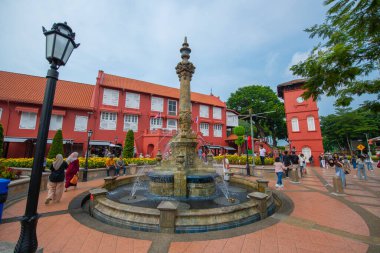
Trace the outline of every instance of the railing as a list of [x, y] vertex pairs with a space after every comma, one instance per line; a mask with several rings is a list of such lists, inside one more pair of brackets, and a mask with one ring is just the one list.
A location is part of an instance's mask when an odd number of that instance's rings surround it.
[[162, 128], [163, 129], [158, 129], [148, 130], [148, 129], [143, 133], [146, 134], [159, 135], [172, 136], [176, 134], [177, 134], [177, 130], [172, 129]]

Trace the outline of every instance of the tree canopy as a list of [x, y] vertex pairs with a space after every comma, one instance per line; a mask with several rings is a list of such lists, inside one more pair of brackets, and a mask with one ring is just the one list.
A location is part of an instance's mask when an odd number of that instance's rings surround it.
[[51, 158], [49, 159], [55, 158], [57, 154], [60, 154], [64, 155], [63, 142], [62, 130], [58, 130], [55, 135], [53, 139], [52, 144], [49, 150], [47, 158]]
[[123, 153], [123, 158], [133, 158], [134, 156], [134, 132], [131, 130], [129, 130], [126, 135], [126, 136], [124, 144]]
[[[260, 115], [254, 116], [254, 124], [257, 130], [254, 137], [258, 137], [259, 136], [263, 138], [269, 135], [273, 137], [275, 147], [277, 144], [276, 139], [286, 138], [287, 134], [284, 107], [283, 103], [279, 99], [274, 91], [268, 86], [252, 85], [240, 88], [235, 92], [231, 94], [227, 101], [227, 107], [236, 111], [243, 115], [249, 113], [249, 109], [251, 108], [254, 115], [258, 114]], [[259, 114], [262, 113], [269, 112], [274, 110], [274, 112], [267, 114]]]
[[[310, 34], [310, 38], [318, 37], [324, 41], [316, 46], [306, 60], [292, 66], [291, 69], [295, 75], [301, 76], [308, 79], [304, 87], [307, 91], [303, 94], [304, 98], [310, 98], [317, 99], [320, 95], [337, 96], [336, 105], [341, 106], [349, 106], [353, 99], [353, 95], [374, 94], [380, 99], [379, 59], [380, 55], [380, 0], [325, 0], [324, 4], [330, 6], [323, 24], [315, 25], [305, 30]], [[366, 108], [376, 112], [380, 112], [380, 102], [379, 101], [367, 101], [363, 104]]]
[[339, 108], [335, 113], [321, 118], [321, 127], [323, 138], [324, 149], [327, 151], [355, 150], [355, 147], [350, 147], [351, 140], [366, 139], [365, 134], [369, 134], [369, 138], [379, 136], [380, 134], [380, 115], [367, 110], [363, 108], [360, 108], [356, 110], [352, 110], [349, 108]]

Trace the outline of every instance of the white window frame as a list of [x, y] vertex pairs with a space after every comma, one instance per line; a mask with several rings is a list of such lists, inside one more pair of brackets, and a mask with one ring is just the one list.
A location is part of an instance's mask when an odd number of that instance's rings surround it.
[[63, 115], [56, 115], [52, 114], [51, 117], [50, 121], [49, 130], [52, 131], [62, 130], [63, 120]]
[[150, 120], [150, 130], [161, 129], [162, 129], [163, 123], [163, 119], [160, 117], [151, 117]]
[[103, 105], [118, 106], [119, 100], [119, 91], [114, 89], [110, 89], [104, 88], [103, 91], [103, 98], [102, 103]]
[[126, 96], [125, 105], [126, 108], [139, 109], [140, 107], [140, 94], [136, 93], [126, 92]]
[[298, 118], [297, 117], [293, 117], [291, 120], [292, 133], [293, 132], [298, 132], [300, 131]]
[[209, 124], [207, 123], [200, 123], [200, 132], [201, 132], [203, 136], [209, 136]]
[[309, 116], [308, 115], [307, 120], [308, 131], [315, 131], [316, 129], [315, 124], [315, 120], [313, 116]]
[[213, 133], [214, 137], [222, 137], [222, 131], [223, 127], [222, 124], [214, 124], [213, 127]]
[[[167, 129], [173, 130], [177, 130], [177, 128], [178, 124], [176, 119], [167, 119]], [[175, 125], [169, 125], [169, 122], [175, 122]]]
[[221, 120], [222, 118], [222, 108], [218, 107], [213, 107], [213, 119], [217, 119]]
[[21, 112], [20, 120], [19, 129], [35, 129], [36, 125], [37, 117], [37, 113], [31, 112]]
[[152, 96], [151, 99], [151, 111], [163, 112], [164, 99], [161, 97], [156, 97]]
[[85, 132], [87, 131], [88, 123], [88, 116], [75, 115], [77, 116], [75, 118], [74, 131], [79, 132]]
[[200, 105], [199, 110], [199, 116], [203, 118], [209, 118], [209, 106], [205, 105]]
[[3, 109], [1, 107], [0, 109], [0, 121], [2, 117], [2, 115]]
[[100, 122], [99, 129], [106, 130], [116, 130], [117, 128], [117, 113], [115, 112], [101, 112], [100, 118]]
[[[178, 105], [177, 100], [174, 100], [168, 99], [168, 115], [172, 115], [175, 116], [177, 115], [177, 109]], [[170, 103], [173, 102], [175, 103], [175, 111], [170, 110], [170, 106], [171, 108]]]
[[129, 114], [125, 114], [124, 117], [124, 125], [123, 130], [125, 131], [132, 130], [133, 132], [137, 132], [138, 130], [138, 115]]

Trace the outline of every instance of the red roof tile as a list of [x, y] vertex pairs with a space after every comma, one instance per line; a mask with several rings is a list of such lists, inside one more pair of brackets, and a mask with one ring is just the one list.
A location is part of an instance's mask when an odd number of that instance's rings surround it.
[[[23, 74], [0, 71], [0, 100], [29, 103], [38, 104], [42, 104], [46, 83], [46, 78]], [[59, 80], [56, 89], [54, 102], [54, 106], [92, 110], [90, 103], [93, 91], [95, 86], [86, 84]]]
[[[122, 89], [139, 92], [157, 95], [160, 96], [174, 98], [179, 99], [179, 89], [151, 83], [143, 81], [122, 77], [117, 76], [104, 73], [104, 77], [101, 83], [102, 86], [117, 88]], [[191, 92], [191, 101], [195, 102], [223, 107], [226, 107], [225, 103], [220, 100], [221, 99], [215, 96], [202, 94], [194, 92]]]

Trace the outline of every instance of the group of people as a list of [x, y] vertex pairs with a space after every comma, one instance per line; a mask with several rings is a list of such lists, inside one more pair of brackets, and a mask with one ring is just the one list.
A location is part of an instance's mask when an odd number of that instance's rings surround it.
[[106, 160], [106, 170], [107, 176], [110, 176], [110, 170], [114, 170], [115, 172], [115, 176], [120, 176], [120, 171], [123, 170], [123, 175], [126, 175], [126, 165], [123, 159], [123, 156], [121, 155], [120, 154], [119, 158], [115, 159], [115, 156], [112, 154], [110, 154]]
[[62, 197], [63, 191], [67, 191], [69, 187], [73, 186], [75, 190], [77, 186], [79, 167], [78, 152], [74, 152], [64, 161], [62, 154], [57, 154], [55, 159], [53, 163], [52, 163], [50, 167], [51, 173], [49, 176], [48, 185], [47, 183], [48, 192], [47, 197], [44, 204], [48, 204], [53, 201], [53, 202], [58, 203]]

